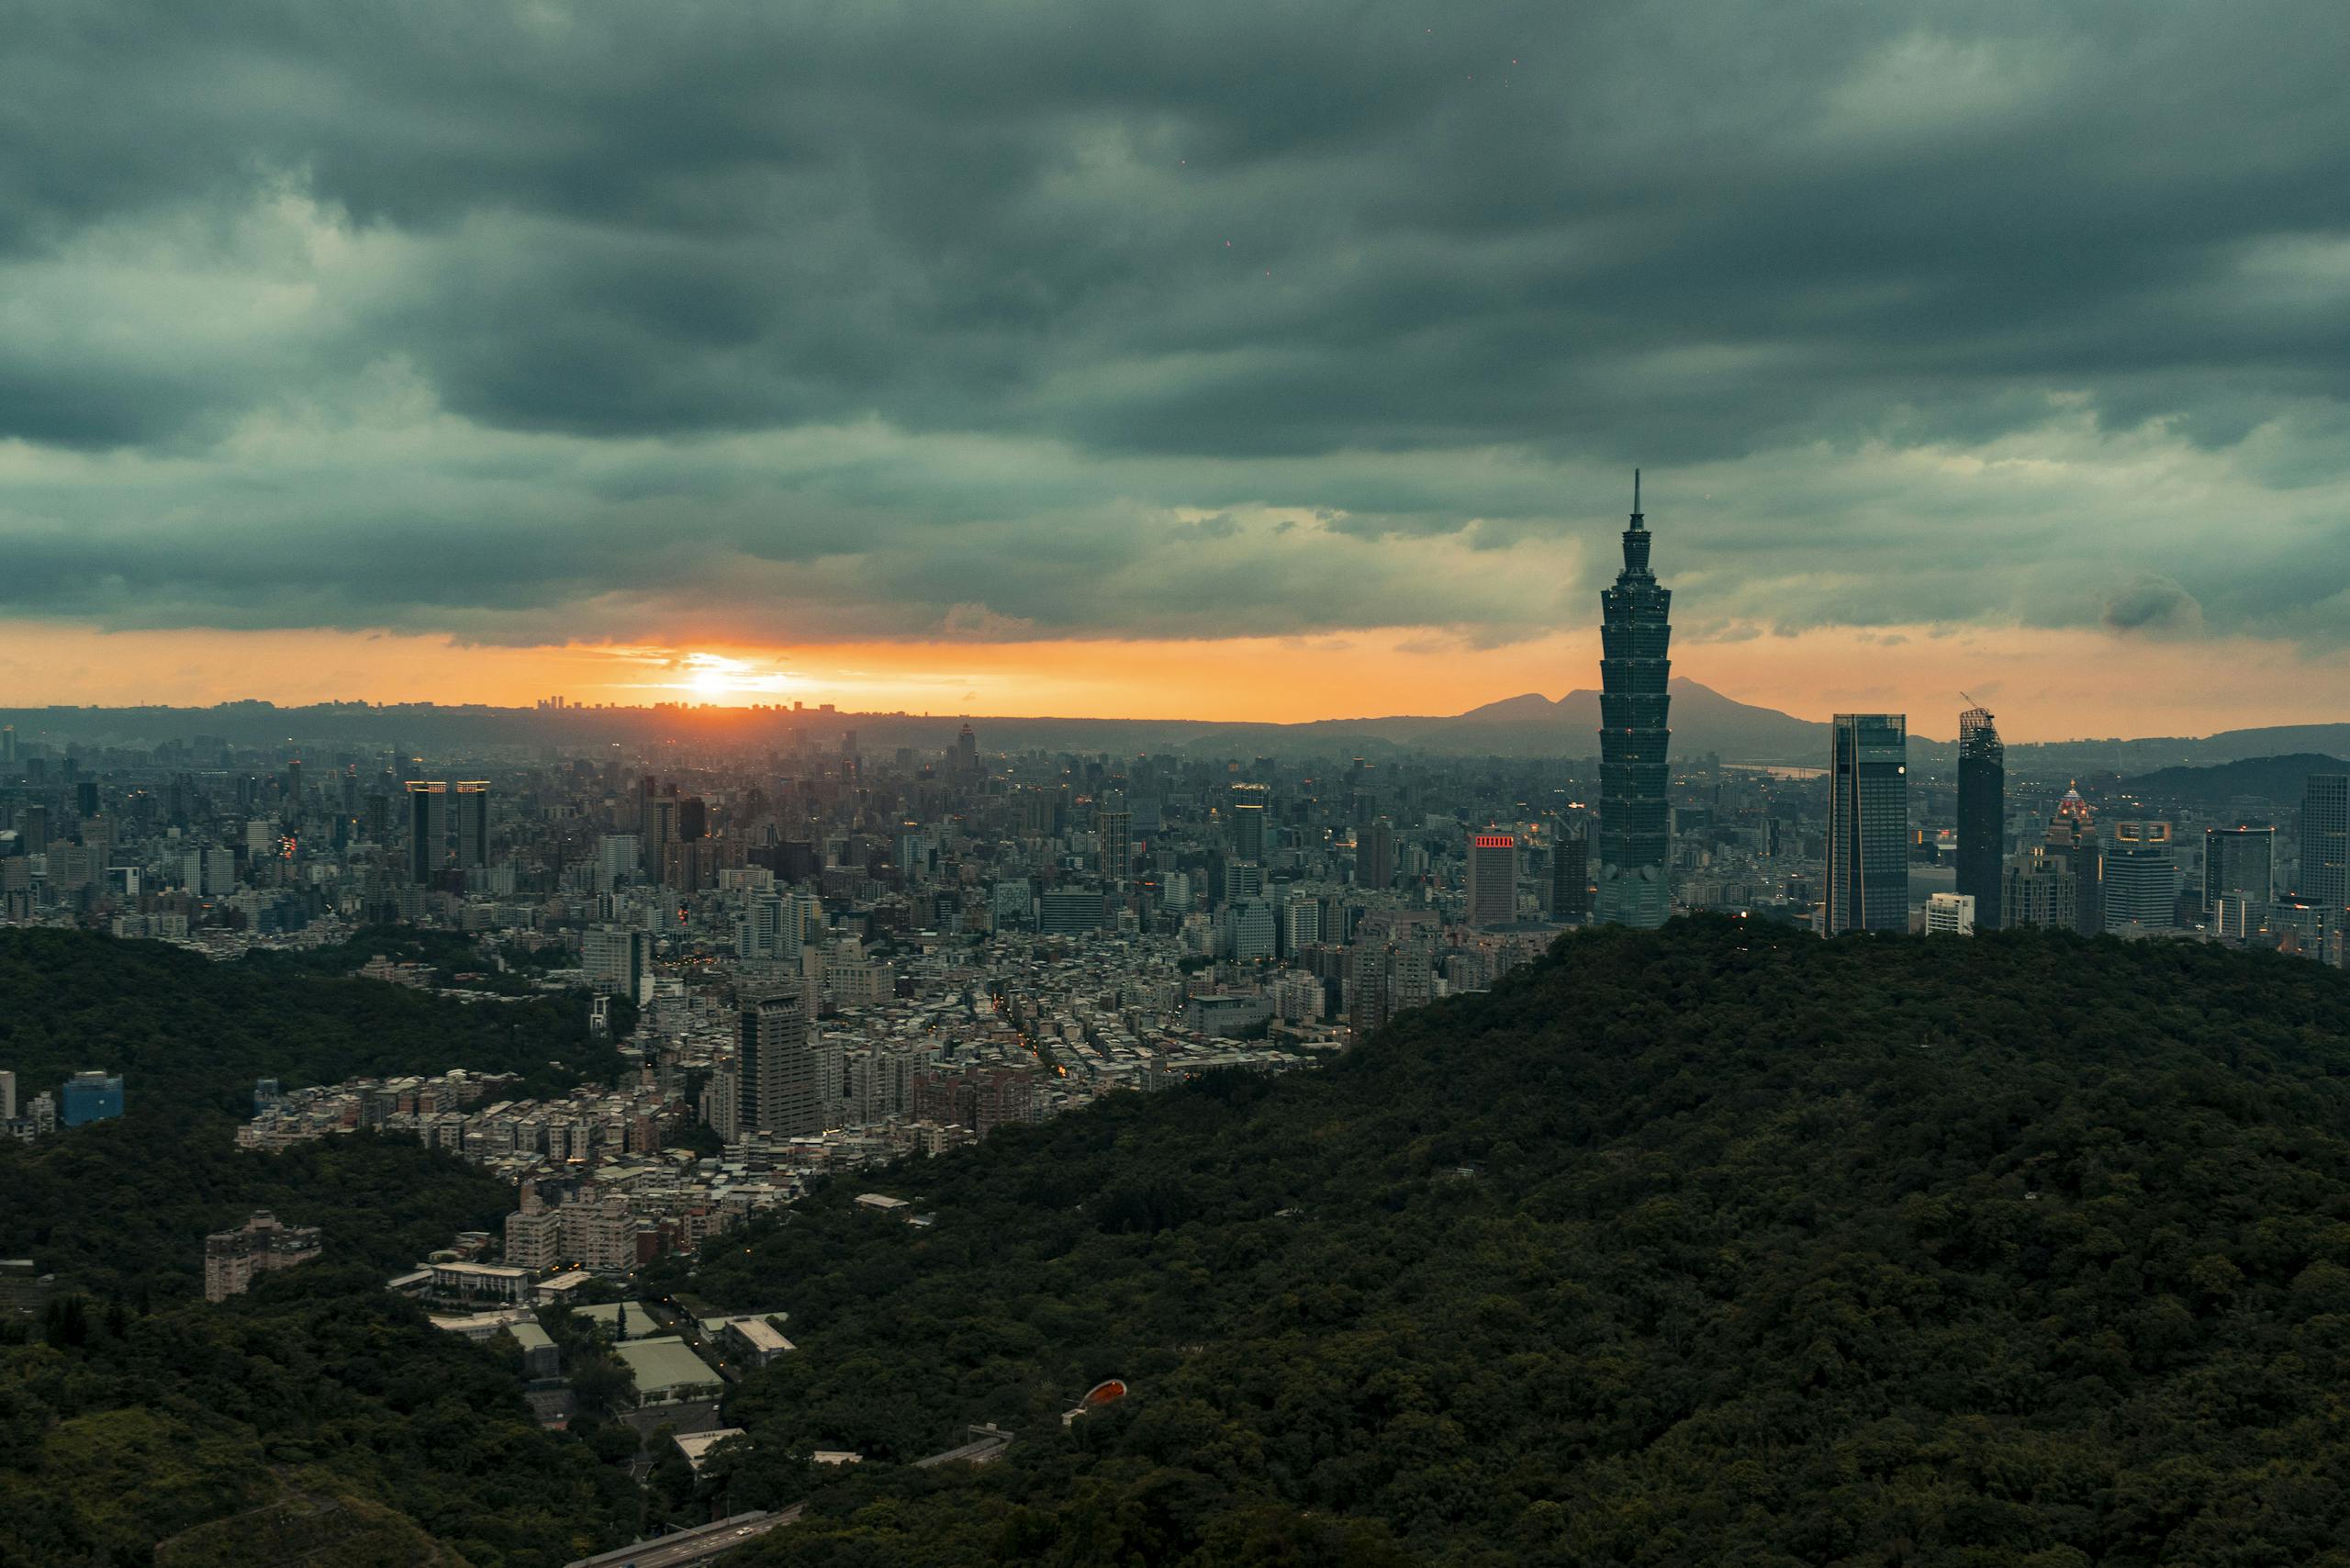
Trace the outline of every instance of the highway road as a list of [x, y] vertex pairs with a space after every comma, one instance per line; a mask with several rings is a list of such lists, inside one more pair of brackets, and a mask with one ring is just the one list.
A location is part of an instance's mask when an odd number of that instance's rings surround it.
[[733, 1520], [640, 1543], [575, 1562], [567, 1568], [688, 1568], [714, 1561], [733, 1549], [769, 1530], [798, 1521], [805, 1505], [796, 1505], [739, 1525]]

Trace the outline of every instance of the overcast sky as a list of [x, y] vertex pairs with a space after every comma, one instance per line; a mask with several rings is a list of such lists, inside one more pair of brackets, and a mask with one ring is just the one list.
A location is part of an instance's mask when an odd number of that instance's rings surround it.
[[[975, 646], [1327, 638], [1462, 672], [1462, 701], [1589, 684], [1582, 649], [1640, 464], [1685, 670], [1758, 700], [1820, 711], [1774, 649], [2071, 648], [2086, 733], [2152, 667], [2192, 671], [2254, 650], [2271, 685], [2350, 718], [2350, 13], [2338, 5], [2072, 4], [288, 4], [0, 0], [0, 667], [34, 699], [146, 692], [153, 642], [96, 632], [384, 633], [523, 651], [578, 641], [651, 650], [884, 648], [946, 666]], [[2183, 702], [2238, 704], [2218, 673]]]

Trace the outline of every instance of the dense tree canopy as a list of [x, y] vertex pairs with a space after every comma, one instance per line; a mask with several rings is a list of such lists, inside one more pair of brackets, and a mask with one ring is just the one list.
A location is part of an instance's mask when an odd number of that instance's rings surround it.
[[[219, 1307], [186, 1304], [151, 1314], [53, 1312], [28, 1343], [0, 1350], [0, 1562], [65, 1565], [143, 1562], [158, 1541], [295, 1498], [343, 1503], [369, 1527], [311, 1562], [357, 1563], [363, 1544], [398, 1548], [428, 1538], [473, 1568], [558, 1564], [632, 1532], [641, 1507], [632, 1484], [581, 1445], [542, 1433], [521, 1401], [520, 1383], [494, 1351], [431, 1327], [419, 1307], [383, 1290], [378, 1273], [328, 1260], [263, 1278], [250, 1294]], [[255, 1560], [251, 1554], [225, 1558], [218, 1532], [201, 1532], [167, 1556], [187, 1562]]]
[[[258, 1076], [295, 1084], [453, 1068], [522, 1072], [545, 1092], [614, 1070], [616, 1053], [588, 1034], [580, 998], [472, 1005], [344, 975], [346, 954], [293, 961], [216, 963], [172, 947], [63, 931], [0, 931], [0, 1067], [14, 1068], [27, 1094], [84, 1067], [125, 1073], [127, 1114], [23, 1144], [0, 1139], [0, 1257], [28, 1258], [60, 1282], [44, 1316], [0, 1316], [0, 1567], [84, 1568], [156, 1562], [163, 1568], [282, 1560], [324, 1568], [418, 1563], [544, 1568], [629, 1538], [643, 1519], [643, 1499], [605, 1453], [538, 1428], [509, 1356], [438, 1330], [383, 1282], [462, 1229], [495, 1226], [512, 1204], [511, 1186], [411, 1138], [359, 1133], [268, 1155], [237, 1150], [232, 1136]], [[261, 1279], [251, 1294], [215, 1307], [199, 1302], [204, 1238], [258, 1208], [325, 1232], [321, 1260]]]
[[[767, 1539], [758, 1560], [803, 1564], [1416, 1560], [1446, 1563], [2350, 1562], [2350, 1435], [2337, 1391], [2350, 1368], [2350, 978], [2296, 959], [2031, 932], [1959, 939], [1838, 939], [1705, 919], [1652, 935], [1583, 935], [1493, 991], [1412, 1014], [1331, 1070], [1275, 1081], [1215, 1078], [1164, 1096], [1135, 1096], [868, 1181], [936, 1215], [926, 1230], [856, 1209], [840, 1188], [702, 1262], [692, 1288], [732, 1305], [788, 1308], [799, 1351], [748, 1380], [731, 1410], [753, 1438], [724, 1475], [737, 1504], [797, 1495], [816, 1446], [904, 1461], [991, 1418], [1022, 1432], [1005, 1462], [962, 1480], [869, 1463], [814, 1493], [811, 1522]], [[1063, 1431], [1059, 1413], [1105, 1374], [1132, 1380], [1134, 1396]]]
[[249, 1114], [253, 1081], [271, 1076], [290, 1086], [399, 1072], [433, 1073], [453, 1067], [522, 1073], [542, 1092], [613, 1077], [620, 1061], [610, 1044], [589, 1036], [584, 1003], [569, 997], [470, 1003], [404, 987], [348, 978], [364, 943], [325, 958], [266, 954], [221, 963], [163, 943], [125, 942], [76, 930], [0, 929], [0, 1068], [17, 1072], [21, 1096], [55, 1087], [75, 1070], [94, 1069], [123, 1074], [129, 1114], [158, 1108], [176, 1116], [198, 1108]]

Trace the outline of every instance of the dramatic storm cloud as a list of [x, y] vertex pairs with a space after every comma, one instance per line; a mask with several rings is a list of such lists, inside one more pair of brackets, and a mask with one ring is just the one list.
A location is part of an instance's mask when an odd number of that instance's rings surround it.
[[1203, 637], [1431, 625], [1488, 645], [1590, 620], [1634, 462], [1644, 464], [1684, 628], [1698, 637], [1918, 624], [2084, 628], [2128, 637], [2255, 636], [2334, 649], [2350, 635], [2350, 17], [2322, 5], [1765, 5], [961, 4], [11, 4], [0, 18], [0, 613], [129, 627], [392, 627], [479, 640]]

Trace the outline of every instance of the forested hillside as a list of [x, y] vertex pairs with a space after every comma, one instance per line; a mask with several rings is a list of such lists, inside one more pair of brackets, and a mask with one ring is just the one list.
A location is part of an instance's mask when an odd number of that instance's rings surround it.
[[[328, 1511], [341, 1522], [312, 1565], [432, 1561], [417, 1543], [427, 1538], [472, 1568], [545, 1568], [628, 1537], [639, 1518], [637, 1488], [584, 1445], [543, 1433], [522, 1403], [520, 1380], [490, 1350], [431, 1327], [416, 1305], [384, 1290], [377, 1271], [329, 1260], [263, 1278], [252, 1294], [218, 1308], [188, 1303], [143, 1315], [120, 1305], [58, 1316], [33, 1327], [31, 1342], [0, 1350], [0, 1564], [48, 1567], [145, 1563], [158, 1542], [180, 1538], [169, 1562], [267, 1562], [254, 1548], [286, 1530], [284, 1513]], [[260, 1509], [269, 1511], [243, 1529], [196, 1529]]]
[[[1494, 991], [1414, 1014], [1327, 1071], [1133, 1097], [830, 1193], [699, 1268], [693, 1288], [729, 1305], [788, 1308], [798, 1352], [749, 1380], [732, 1407], [754, 1441], [703, 1477], [738, 1507], [800, 1495], [814, 1446], [904, 1461], [991, 1418], [1021, 1432], [1004, 1463], [964, 1476], [871, 1462], [815, 1490], [811, 1521], [760, 1542], [757, 1562], [816, 1564], [1315, 1562], [2005, 1564], [2350, 1562], [2350, 977], [2295, 959], [2028, 932], [1962, 940], [1818, 938], [1709, 919], [1651, 935], [1584, 935]], [[891, 1191], [937, 1216], [923, 1230], [851, 1207], [858, 1185]], [[1134, 1396], [1063, 1431], [1060, 1416], [1096, 1378], [1129, 1378]]]
[[564, 999], [469, 1003], [347, 975], [364, 957], [348, 949], [323, 960], [275, 955], [222, 963], [168, 945], [55, 929], [0, 929], [0, 1067], [17, 1072], [22, 1096], [54, 1087], [74, 1071], [93, 1068], [124, 1074], [129, 1113], [164, 1108], [176, 1117], [198, 1109], [249, 1114], [253, 1080], [275, 1076], [290, 1086], [391, 1072], [439, 1072], [453, 1066], [526, 1074], [542, 1092], [612, 1077], [620, 1062], [611, 1046], [588, 1036], [584, 1005]]
[[[517, 1371], [492, 1350], [437, 1330], [383, 1282], [463, 1228], [493, 1226], [513, 1204], [512, 1186], [409, 1138], [358, 1134], [271, 1155], [238, 1151], [232, 1135], [260, 1075], [301, 1083], [396, 1071], [512, 1070], [549, 1092], [616, 1070], [617, 1053], [589, 1036], [579, 998], [472, 1005], [342, 975], [365, 954], [218, 964], [172, 947], [66, 931], [0, 931], [0, 1058], [28, 1095], [88, 1066], [126, 1074], [127, 1114], [24, 1144], [0, 1138], [0, 1257], [28, 1258], [60, 1282], [45, 1314], [0, 1317], [0, 1568], [298, 1561], [313, 1568], [412, 1562], [543, 1568], [629, 1538], [642, 1517], [638, 1490], [588, 1444], [543, 1431], [522, 1405]], [[259, 1207], [325, 1231], [322, 1260], [260, 1281], [252, 1294], [216, 1307], [200, 1303], [203, 1238]], [[455, 961], [454, 950], [397, 955]]]

